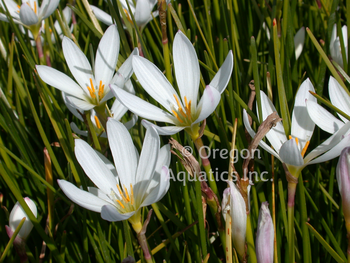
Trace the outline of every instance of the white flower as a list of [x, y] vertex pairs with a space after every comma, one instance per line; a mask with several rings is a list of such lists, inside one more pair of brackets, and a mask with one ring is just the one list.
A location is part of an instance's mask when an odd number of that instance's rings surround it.
[[[151, 12], [156, 4], [157, 4], [157, 0], [139, 0], [135, 1], [136, 5], [135, 5], [133, 0], [120, 0], [123, 10], [128, 20], [128, 22], [132, 23], [132, 20], [129, 14], [128, 10], [129, 10], [127, 2], [129, 3], [130, 9], [134, 17], [135, 21], [138, 26], [142, 28], [154, 18], [158, 16], [158, 11]], [[97, 19], [104, 23], [104, 24], [109, 25], [113, 24], [113, 20], [111, 16], [102, 10], [95, 6], [90, 5]], [[167, 0], [168, 4], [171, 0]]]
[[[12, 233], [14, 232], [23, 218], [27, 218], [26, 219], [20, 230], [17, 236], [24, 240], [27, 238], [31, 231], [33, 227], [32, 223], [25, 212], [24, 211], [21, 205], [17, 202], [11, 211], [9, 219], [9, 226]], [[36, 218], [37, 216], [37, 208], [35, 204], [29, 197], [25, 197], [24, 199], [27, 204], [33, 213]]]
[[[343, 61], [341, 49], [341, 45], [339, 36], [337, 36], [337, 28], [336, 24], [334, 24], [330, 41], [330, 52], [332, 59], [336, 62], [342, 67], [343, 67]], [[348, 50], [347, 45], [348, 47], [347, 27], [345, 24], [342, 28], [342, 34], [344, 42], [345, 51], [346, 57], [346, 61], [348, 61]]]
[[165, 110], [159, 108], [135, 96], [130, 94], [111, 84], [111, 89], [119, 101], [125, 105], [131, 111], [137, 115], [147, 119], [173, 124], [174, 126], [161, 127], [155, 126], [161, 135], [169, 135], [174, 134], [184, 129], [194, 137], [199, 128], [199, 123], [210, 115], [214, 111], [220, 100], [221, 94], [225, 89], [230, 79], [233, 66], [233, 58], [231, 50], [224, 63], [211, 82], [204, 91], [202, 97], [198, 104], [197, 102], [200, 78], [200, 70], [197, 56], [191, 42], [180, 30], [175, 37], [173, 45], [173, 55], [176, 80], [180, 92], [180, 96], [172, 86], [161, 71], [152, 63], [146, 59], [139, 56], [133, 56], [133, 65], [134, 71], [140, 83], [147, 93], [163, 106]]
[[[350, 145], [350, 135], [343, 137], [350, 127], [350, 123], [346, 124], [336, 133], [321, 144], [312, 151], [304, 158], [306, 152], [314, 130], [315, 125], [307, 113], [306, 105], [306, 101], [316, 101], [316, 98], [311, 95], [308, 91], [315, 91], [309, 79], [303, 82], [298, 91], [295, 98], [295, 102], [292, 117], [291, 132], [290, 136], [286, 135], [284, 128], [281, 121], [265, 135], [273, 147], [272, 148], [263, 141], [260, 141], [259, 145], [287, 165], [289, 171], [293, 176], [297, 177], [303, 168], [307, 165], [323, 162], [334, 158], [338, 156], [343, 148]], [[267, 116], [276, 111], [272, 103], [268, 98], [265, 93], [261, 92], [261, 101], [263, 120], [267, 119]], [[248, 115], [244, 109], [243, 118], [245, 127], [251, 136], [254, 137], [255, 133], [249, 125]]]
[[[309, 115], [313, 122], [323, 130], [329, 133], [333, 134], [338, 131], [342, 127], [343, 127], [345, 123], [350, 122], [346, 118], [339, 114], [338, 115], [341, 120], [337, 119], [336, 117], [314, 101], [308, 101], [306, 105]], [[341, 86], [336, 79], [331, 76], [329, 80], [328, 91], [331, 103], [336, 107], [348, 115], [350, 115], [350, 97], [346, 91]]]
[[89, 210], [101, 213], [101, 217], [108, 221], [117, 221], [129, 219], [137, 233], [141, 230], [141, 213], [140, 208], [159, 201], [166, 193], [170, 184], [169, 178], [170, 148], [168, 145], [160, 148], [160, 140], [155, 128], [148, 127], [145, 137], [142, 151], [139, 157], [132, 140], [130, 134], [123, 124], [110, 118], [107, 123], [107, 134], [110, 147], [113, 156], [115, 167], [103, 155], [96, 152], [84, 141], [79, 139], [75, 140], [75, 154], [78, 161], [87, 175], [97, 187], [88, 187], [88, 192], [78, 188], [68, 181], [62, 180], [58, 180], [58, 184], [68, 198], [77, 204]]
[[246, 205], [244, 200], [240, 192], [235, 184], [231, 181], [227, 181], [229, 185], [229, 188], [225, 189], [222, 202], [223, 214], [225, 221], [226, 219], [225, 213], [230, 211], [232, 229], [231, 233], [234, 247], [241, 258], [245, 255], [245, 244], [247, 221]]
[[268, 206], [268, 202], [263, 202], [260, 209], [257, 230], [256, 243], [255, 241], [257, 261], [259, 263], [273, 263], [274, 241], [274, 227]]
[[[83, 110], [90, 110], [95, 107], [104, 106], [105, 102], [114, 96], [110, 91], [109, 84], [114, 83], [120, 87], [124, 86], [127, 76], [117, 72], [113, 77], [118, 59], [120, 44], [119, 34], [116, 26], [112, 25], [107, 29], [100, 42], [95, 56], [94, 71], [87, 58], [81, 50], [75, 45], [73, 41], [66, 37], [64, 37], [62, 45], [64, 55], [69, 68], [71, 72], [78, 84], [69, 77], [63, 73], [50, 67], [38, 65], [36, 67], [39, 75], [44, 82], [66, 93], [68, 101], [77, 108]], [[132, 75], [132, 68], [126, 68], [124, 74]]]
[[[55, 10], [59, 4], [59, 0], [44, 0], [39, 8], [38, 0], [22, 0], [22, 6], [17, 5], [17, 3], [12, 0], [3, 0], [12, 18], [15, 23], [23, 25], [31, 30], [35, 39], [38, 35], [41, 27], [41, 22], [52, 14]], [[6, 15], [0, 13], [0, 20], [8, 22], [8, 19]], [[6, 9], [4, 6], [2, 1], [0, 1], [0, 5], [5, 11]]]

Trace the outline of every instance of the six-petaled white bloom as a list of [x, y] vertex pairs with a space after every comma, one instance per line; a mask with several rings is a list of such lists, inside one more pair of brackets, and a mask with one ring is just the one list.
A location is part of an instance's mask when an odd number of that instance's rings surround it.
[[159, 127], [155, 125], [160, 135], [172, 135], [184, 129], [194, 138], [198, 137], [199, 123], [210, 115], [216, 109], [221, 97], [221, 93], [225, 90], [230, 78], [233, 66], [233, 59], [232, 52], [230, 51], [222, 66], [217, 73], [211, 82], [205, 89], [202, 97], [197, 104], [200, 78], [200, 72], [198, 60], [195, 50], [188, 38], [180, 31], [175, 36], [173, 47], [173, 55], [176, 80], [180, 92], [180, 96], [172, 86], [161, 71], [152, 63], [148, 60], [139, 56], [133, 56], [133, 69], [140, 83], [147, 93], [163, 106], [165, 110], [157, 107], [135, 96], [128, 93], [112, 84], [111, 89], [119, 101], [125, 105], [129, 110], [137, 115], [147, 119], [173, 124], [174, 126]]
[[141, 230], [141, 208], [159, 201], [167, 192], [170, 184], [169, 177], [170, 149], [169, 144], [160, 148], [160, 140], [157, 131], [152, 127], [148, 127], [145, 137], [142, 150], [139, 157], [128, 131], [123, 124], [110, 118], [107, 123], [107, 135], [115, 166], [102, 155], [93, 150], [85, 141], [79, 139], [75, 140], [75, 154], [78, 161], [87, 175], [97, 187], [89, 187], [88, 192], [78, 188], [68, 181], [62, 180], [58, 180], [58, 184], [69, 199], [81, 206], [92, 211], [101, 213], [101, 217], [108, 221], [119, 221], [128, 219], [137, 233]]
[[[39, 75], [44, 82], [66, 93], [68, 101], [77, 108], [83, 110], [90, 110], [93, 108], [101, 106], [104, 108], [105, 102], [114, 96], [110, 91], [109, 84], [114, 83], [120, 87], [123, 87], [126, 81], [125, 76], [119, 72], [114, 75], [119, 53], [120, 43], [119, 33], [116, 26], [112, 25], [107, 29], [100, 42], [96, 54], [94, 66], [94, 71], [84, 53], [74, 43], [70, 38], [64, 37], [62, 45], [64, 55], [69, 68], [71, 72], [78, 84], [69, 77], [63, 73], [50, 67], [38, 65], [36, 67]], [[132, 74], [131, 68], [126, 70], [127, 74]]]
[[[286, 165], [289, 171], [293, 176], [298, 177], [302, 169], [309, 164], [321, 163], [334, 158], [338, 156], [344, 147], [350, 146], [350, 135], [344, 136], [350, 127], [350, 122], [346, 124], [325, 141], [304, 157], [308, 147], [314, 130], [315, 124], [311, 119], [308, 114], [306, 106], [306, 101], [316, 101], [316, 98], [311, 95], [309, 91], [315, 91], [312, 84], [308, 78], [301, 85], [296, 95], [294, 107], [292, 115], [291, 131], [291, 135], [287, 135], [281, 122], [278, 123], [265, 135], [271, 144], [272, 148], [263, 141], [260, 141], [259, 145]], [[265, 93], [261, 92], [261, 102], [263, 121], [272, 113], [276, 111], [274, 106]], [[255, 133], [249, 124], [248, 115], [244, 109], [243, 115], [243, 119], [245, 127], [251, 136], [254, 137]]]
[[[20, 7], [14, 0], [3, 0], [12, 18], [15, 23], [20, 24], [28, 28], [32, 33], [35, 40], [38, 35], [42, 25], [42, 21], [51, 15], [55, 10], [59, 4], [59, 0], [44, 0], [39, 8], [38, 0], [22, 0], [22, 4]], [[0, 20], [8, 22], [8, 17], [4, 14], [0, 14]], [[0, 5], [5, 11], [6, 9], [4, 6], [2, 1], [0, 1]]]
[[[343, 60], [341, 48], [340, 38], [337, 34], [337, 26], [338, 25], [334, 24], [331, 36], [330, 43], [330, 52], [332, 59], [336, 62], [342, 67], [343, 67]], [[348, 60], [348, 50], [347, 45], [348, 47], [347, 27], [348, 26], [344, 25], [341, 30], [342, 34], [346, 57], [346, 63]]]
[[[308, 101], [306, 105], [309, 115], [313, 122], [323, 130], [329, 133], [333, 134], [338, 131], [342, 127], [346, 123], [350, 121], [344, 117], [340, 114], [337, 114], [341, 120], [337, 119], [336, 117], [314, 101]], [[331, 103], [336, 107], [348, 115], [350, 115], [350, 96], [338, 82], [336, 79], [331, 76], [329, 80], [328, 91]]]
[[[18, 237], [19, 237], [23, 240], [27, 239], [27, 238], [31, 231], [33, 227], [33, 225], [21, 205], [17, 202], [11, 211], [9, 219], [9, 228], [7, 228], [7, 230], [8, 234], [12, 236], [13, 233], [16, 229], [23, 218], [27, 218], [26, 219], [19, 232], [17, 236]], [[24, 199], [28, 206], [31, 210], [33, 213], [36, 218], [37, 216], [37, 208], [35, 204], [29, 197], [25, 197]]]

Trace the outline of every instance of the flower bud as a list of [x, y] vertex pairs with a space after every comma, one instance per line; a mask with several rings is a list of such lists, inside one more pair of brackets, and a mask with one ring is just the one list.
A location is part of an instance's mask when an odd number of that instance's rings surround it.
[[258, 263], [273, 263], [274, 240], [274, 228], [272, 220], [268, 206], [268, 202], [264, 202], [261, 206], [259, 214], [258, 223], [258, 227], [256, 241], [256, 254]]
[[296, 59], [297, 61], [302, 52], [305, 40], [305, 27], [303, 27], [299, 29], [295, 35], [294, 39], [295, 53]]
[[[9, 231], [11, 232], [11, 236], [13, 235], [12, 234], [16, 229], [21, 220], [25, 217], [26, 217], [26, 219], [22, 227], [17, 236], [24, 240], [27, 238], [33, 227], [32, 223], [29, 219], [27, 215], [19, 203], [18, 201], [13, 208], [10, 214], [9, 221]], [[36, 218], [37, 216], [37, 208], [34, 202], [28, 197], [24, 198], [24, 199], [27, 204], [35, 216]]]
[[347, 232], [350, 233], [350, 147], [345, 147], [342, 151], [340, 155], [336, 170], [336, 174], [337, 178], [339, 191], [341, 195], [342, 199], [342, 204], [344, 217], [345, 219]]
[[[245, 202], [241, 194], [236, 185], [232, 182], [228, 180], [229, 188], [225, 189], [222, 203], [223, 213], [224, 218], [226, 218], [225, 214], [230, 210], [231, 219], [232, 225], [232, 238], [233, 244], [237, 252], [242, 259], [245, 253], [245, 242], [246, 234], [247, 220], [246, 207]], [[230, 189], [229, 191], [226, 189]]]

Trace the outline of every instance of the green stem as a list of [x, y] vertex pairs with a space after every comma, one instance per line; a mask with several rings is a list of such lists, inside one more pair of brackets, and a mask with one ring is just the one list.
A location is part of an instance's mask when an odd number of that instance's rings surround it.
[[216, 183], [215, 178], [212, 171], [210, 162], [205, 148], [203, 142], [201, 138], [194, 139], [192, 138], [198, 151], [200, 156], [202, 160], [202, 164], [208, 177], [209, 185], [212, 190], [214, 193], [219, 199], [220, 200]]
[[288, 247], [290, 262], [294, 263], [295, 262], [294, 245], [294, 212], [295, 196], [297, 183], [288, 183], [288, 232]]
[[253, 234], [253, 230], [252, 228], [250, 214], [247, 215], [247, 220], [246, 237], [248, 249], [249, 261], [251, 263], [257, 263], [257, 259], [256, 256], [254, 239]]

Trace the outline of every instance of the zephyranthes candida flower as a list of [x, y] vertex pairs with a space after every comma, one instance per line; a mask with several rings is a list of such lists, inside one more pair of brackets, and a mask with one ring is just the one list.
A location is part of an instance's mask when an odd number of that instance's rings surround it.
[[[10, 15], [15, 23], [20, 24], [28, 28], [32, 32], [34, 39], [38, 36], [43, 20], [50, 16], [55, 10], [59, 4], [59, 0], [44, 0], [39, 8], [38, 0], [22, 0], [22, 4], [20, 7], [14, 0], [3, 0], [6, 6]], [[0, 20], [8, 22], [8, 19], [6, 15], [0, 13]], [[2, 1], [0, 1], [0, 6], [6, 10], [4, 6]]]
[[156, 130], [152, 127], [148, 127], [140, 156], [137, 153], [131, 137], [128, 131], [123, 124], [110, 118], [107, 123], [107, 135], [115, 166], [103, 155], [99, 154], [88, 145], [85, 141], [77, 139], [75, 142], [75, 154], [78, 161], [87, 175], [97, 187], [88, 187], [88, 191], [81, 190], [68, 181], [62, 180], [58, 180], [59, 185], [65, 194], [74, 202], [87, 209], [100, 213], [102, 218], [109, 221], [118, 221], [128, 219], [137, 233], [141, 231], [141, 208], [147, 206], [160, 200], [166, 193], [170, 184], [168, 174], [168, 168], [170, 161], [170, 149], [168, 145], [160, 148], [160, 140]]
[[[39, 75], [44, 82], [66, 93], [68, 101], [77, 108], [83, 110], [89, 110], [100, 106], [104, 112], [104, 106], [107, 100], [113, 97], [108, 84], [115, 83], [122, 88], [125, 83], [125, 76], [119, 73], [114, 74], [118, 59], [120, 44], [119, 34], [116, 26], [112, 25], [107, 29], [100, 42], [95, 57], [94, 69], [93, 70], [87, 58], [84, 54], [74, 42], [68, 38], [64, 37], [62, 45], [64, 55], [69, 68], [77, 83], [63, 73], [50, 67], [37, 65], [36, 67]], [[126, 72], [131, 75], [132, 71], [130, 67]]]
[[[306, 79], [301, 85], [296, 95], [294, 107], [292, 115], [291, 131], [290, 135], [286, 134], [283, 126], [281, 122], [278, 123], [265, 135], [273, 147], [268, 146], [264, 141], [260, 141], [259, 145], [284, 163], [285, 163], [289, 171], [293, 176], [298, 177], [300, 172], [305, 166], [326, 161], [334, 158], [338, 156], [343, 148], [350, 145], [350, 135], [344, 136], [350, 127], [350, 123], [346, 124], [333, 135], [305, 156], [307, 150], [314, 130], [315, 125], [308, 114], [306, 106], [306, 101], [316, 101], [316, 98], [311, 95], [309, 91], [315, 91], [309, 79]], [[274, 106], [265, 93], [261, 92], [261, 102], [263, 119], [265, 120], [267, 116], [276, 111]], [[254, 137], [255, 133], [249, 124], [247, 112], [245, 110], [243, 114], [244, 125], [251, 136]]]
[[199, 123], [210, 115], [214, 111], [220, 100], [221, 94], [225, 89], [229, 81], [233, 66], [233, 58], [231, 50], [224, 63], [211, 82], [205, 89], [199, 102], [197, 102], [198, 96], [200, 77], [200, 71], [197, 56], [192, 44], [180, 30], [175, 37], [173, 47], [173, 55], [176, 80], [180, 94], [175, 90], [160, 70], [152, 63], [148, 60], [139, 56], [134, 56], [133, 61], [133, 65], [134, 71], [140, 83], [147, 93], [163, 106], [165, 110], [157, 107], [135, 96], [130, 94], [115, 86], [111, 85], [113, 91], [118, 100], [126, 106], [131, 111], [137, 115], [147, 119], [173, 124], [173, 126], [159, 127], [155, 125], [160, 135], [169, 135], [174, 134], [184, 129], [194, 138], [198, 137]]

